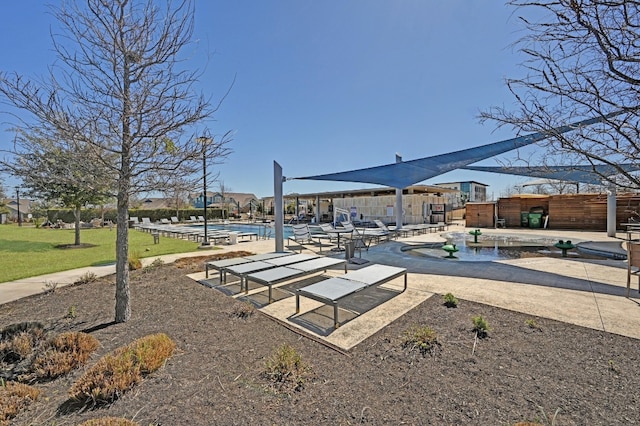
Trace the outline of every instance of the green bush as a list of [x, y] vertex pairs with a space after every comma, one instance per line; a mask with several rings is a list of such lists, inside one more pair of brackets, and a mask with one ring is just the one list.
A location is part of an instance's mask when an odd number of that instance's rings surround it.
[[477, 333], [478, 337], [486, 337], [487, 334], [490, 329], [489, 325], [486, 319], [485, 319], [480, 315], [478, 316], [472, 317], [473, 329], [471, 330]]
[[303, 389], [305, 382], [312, 374], [312, 370], [302, 359], [295, 349], [287, 344], [282, 344], [265, 363], [265, 376], [270, 379], [279, 391], [286, 393]]
[[128, 267], [130, 271], [137, 270], [142, 268], [141, 256], [139, 252], [134, 252], [129, 254], [128, 265]]
[[541, 331], [542, 329], [537, 323], [535, 319], [527, 319], [526, 321], [525, 319], [525, 324], [530, 328], [532, 329]]
[[428, 326], [413, 326], [411, 329], [405, 332], [403, 346], [412, 349], [418, 349], [423, 355], [428, 354], [432, 354], [440, 345], [437, 334], [433, 329]]
[[143, 377], [159, 369], [175, 351], [175, 344], [166, 334], [160, 333], [141, 338], [128, 345], [117, 349], [103, 357], [79, 379], [73, 384], [70, 390], [70, 398], [79, 403], [85, 404], [89, 403], [98, 404], [113, 402], [124, 392], [128, 390], [141, 381]]
[[450, 308], [454, 308], [457, 307], [459, 302], [457, 298], [451, 293], [448, 293], [443, 296], [443, 301], [445, 306]]

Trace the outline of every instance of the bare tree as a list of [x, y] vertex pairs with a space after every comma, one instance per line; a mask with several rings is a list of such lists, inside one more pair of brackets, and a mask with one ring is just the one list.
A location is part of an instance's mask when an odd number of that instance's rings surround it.
[[[514, 46], [527, 56], [522, 66], [526, 77], [507, 79], [506, 83], [515, 98], [515, 107], [496, 107], [481, 114], [482, 120], [493, 120], [500, 126], [508, 125], [520, 132], [547, 132], [551, 136], [542, 146], [547, 148], [549, 153], [562, 158], [561, 164], [573, 164], [608, 165], [614, 167], [619, 175], [600, 174], [603, 180], [624, 187], [639, 188], [640, 178], [620, 165], [626, 163], [637, 164], [640, 152], [640, 137], [638, 108], [640, 99], [640, 2], [625, 0], [513, 0], [508, 3], [516, 7], [527, 33]], [[591, 117], [604, 118], [601, 123], [565, 133], [555, 132], [551, 129], [582, 119]], [[523, 16], [530, 11], [543, 11], [536, 20]], [[624, 112], [607, 118], [603, 117], [618, 111]]]
[[162, 187], [161, 191], [165, 197], [171, 200], [170, 204], [176, 211], [176, 217], [179, 217], [179, 211], [188, 205], [188, 196], [195, 184], [194, 179], [188, 178], [177, 173], [173, 175], [168, 179], [166, 184]]
[[229, 216], [229, 201], [227, 197], [228, 193], [232, 191], [232, 188], [225, 184], [224, 180], [219, 180], [218, 185], [219, 191], [222, 198], [222, 202], [223, 206], [222, 211], [222, 218], [226, 220]]
[[46, 82], [29, 81], [16, 74], [0, 73], [0, 92], [13, 107], [30, 112], [34, 120], [22, 120], [19, 126], [28, 129], [38, 128], [53, 140], [60, 138], [81, 147], [111, 170], [117, 194], [117, 244], [115, 322], [126, 322], [131, 316], [128, 262], [128, 216], [129, 198], [133, 192], [157, 189], [147, 188], [150, 174], [175, 170], [186, 164], [196, 161], [202, 149], [187, 132], [195, 132], [194, 126], [213, 115], [219, 105], [212, 105], [208, 99], [194, 90], [200, 73], [182, 67], [180, 52], [190, 41], [193, 29], [193, 5], [189, 0], [158, 2], [151, 0], [87, 0], [82, 5], [65, 2], [53, 11], [61, 26], [60, 34], [52, 34], [53, 45], [59, 60], [52, 68]]

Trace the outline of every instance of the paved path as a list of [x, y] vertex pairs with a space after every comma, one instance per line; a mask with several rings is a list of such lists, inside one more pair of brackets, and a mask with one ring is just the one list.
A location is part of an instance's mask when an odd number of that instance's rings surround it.
[[[372, 246], [370, 250], [361, 254], [363, 258], [372, 262], [406, 267], [410, 271], [409, 290], [393, 299], [347, 323], [328, 336], [321, 337], [334, 344], [348, 349], [401, 315], [412, 307], [434, 294], [453, 293], [456, 297], [521, 312], [640, 339], [640, 300], [637, 288], [633, 289], [630, 298], [626, 298], [626, 262], [618, 260], [582, 260], [567, 258], [528, 258], [489, 262], [473, 262], [451, 261], [416, 256], [403, 248], [431, 241], [443, 241], [439, 234], [434, 233], [405, 238]], [[5, 303], [43, 291], [47, 283], [54, 282], [61, 286], [73, 283], [85, 273], [90, 272], [103, 276], [115, 273], [115, 265], [84, 268], [0, 284], [0, 304]], [[573, 232], [549, 230], [516, 229], [482, 230], [486, 235], [493, 234], [528, 236], [541, 236], [567, 240], [577, 243], [588, 243], [590, 248], [623, 253], [624, 233], [620, 233], [616, 238], [609, 237], [603, 232]], [[274, 240], [259, 240], [221, 247], [222, 251], [244, 250], [259, 253], [274, 251]], [[290, 297], [261, 309], [266, 313], [287, 322], [295, 311], [291, 305], [295, 298]], [[201, 256], [206, 253], [200, 250], [192, 253], [158, 256], [165, 262], [172, 262], [181, 257]], [[469, 232], [463, 227], [451, 227], [448, 232]], [[143, 259], [143, 266], [151, 263], [155, 258]], [[194, 280], [205, 278], [203, 273], [193, 275]]]

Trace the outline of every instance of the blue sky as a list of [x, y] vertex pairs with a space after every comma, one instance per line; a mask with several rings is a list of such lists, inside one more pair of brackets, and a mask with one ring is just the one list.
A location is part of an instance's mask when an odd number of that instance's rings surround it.
[[[235, 84], [213, 120], [203, 125], [214, 135], [233, 130], [232, 153], [223, 165], [215, 166], [226, 187], [233, 192], [252, 192], [260, 197], [273, 195], [273, 160], [281, 164], [286, 177], [305, 176], [394, 163], [396, 152], [410, 160], [494, 142], [514, 136], [509, 129], [496, 130], [493, 123], [478, 124], [478, 113], [493, 106], [511, 106], [514, 100], [504, 85], [504, 78], [520, 76], [522, 57], [509, 46], [523, 35], [517, 16], [525, 14], [498, 1], [448, 0], [251, 0], [235, 1], [196, 0], [195, 43], [182, 53], [190, 58], [188, 64], [204, 71], [199, 88], [216, 101], [223, 95], [235, 77]], [[49, 33], [57, 24], [41, 1], [23, 0], [4, 4], [0, 22], [0, 37], [3, 41], [0, 69], [34, 77], [42, 75], [54, 60]], [[498, 197], [505, 187], [524, 182], [524, 178], [469, 171], [454, 171], [424, 182], [428, 184], [472, 179], [489, 185], [488, 194]], [[358, 183], [291, 181], [284, 184], [284, 193], [302, 193], [366, 187]], [[11, 142], [7, 115], [3, 115], [0, 148], [7, 148]], [[476, 164], [497, 165], [495, 158]], [[8, 188], [16, 183], [11, 180], [4, 182]], [[513, 158], [515, 152], [500, 158]]]

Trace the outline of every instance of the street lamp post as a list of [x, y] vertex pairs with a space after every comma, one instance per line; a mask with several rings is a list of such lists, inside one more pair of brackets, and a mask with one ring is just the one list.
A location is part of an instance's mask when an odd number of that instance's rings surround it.
[[208, 237], [207, 207], [207, 176], [206, 163], [207, 145], [211, 142], [211, 138], [205, 137], [200, 137], [196, 139], [203, 145], [202, 151], [203, 155], [202, 157], [203, 161], [203, 195], [204, 217], [204, 238], [201, 246], [206, 248], [210, 246], [210, 243]]
[[18, 225], [21, 226], [22, 226], [22, 221], [20, 209], [20, 196], [19, 198], [20, 192], [20, 187], [16, 186], [15, 189], [16, 189], [16, 193], [17, 211]]

